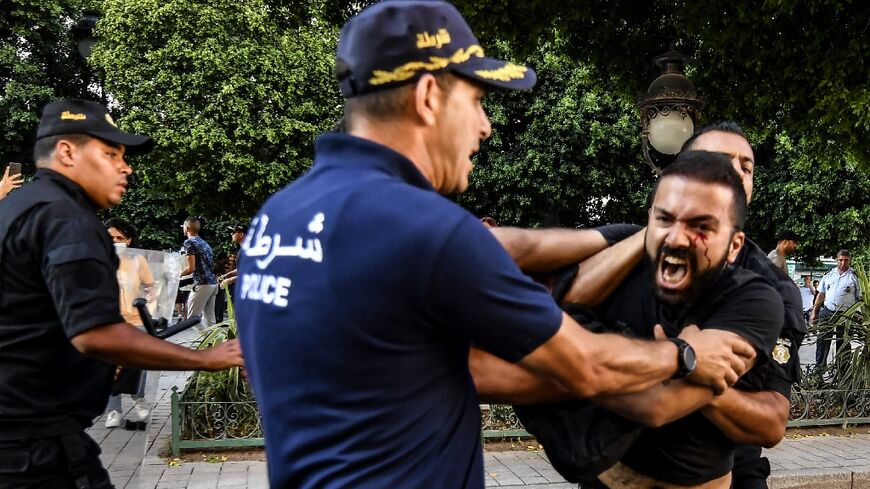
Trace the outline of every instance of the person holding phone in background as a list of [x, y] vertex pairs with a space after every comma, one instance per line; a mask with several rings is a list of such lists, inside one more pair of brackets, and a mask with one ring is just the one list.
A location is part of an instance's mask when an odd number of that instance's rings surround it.
[[19, 163], [10, 162], [7, 166], [2, 179], [0, 182], [0, 199], [5, 198], [9, 192], [21, 186], [23, 182], [23, 177], [21, 173], [21, 164]]

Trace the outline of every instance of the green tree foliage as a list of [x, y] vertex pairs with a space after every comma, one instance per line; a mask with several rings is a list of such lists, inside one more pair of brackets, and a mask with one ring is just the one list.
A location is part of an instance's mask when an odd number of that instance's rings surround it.
[[98, 86], [92, 83], [93, 78], [76, 49], [70, 29], [80, 17], [81, 9], [91, 3], [83, 0], [65, 2], [50, 0], [0, 0], [0, 100], [0, 167], [8, 161], [26, 162], [25, 173], [32, 173], [32, 150], [41, 107], [50, 100], [63, 97], [97, 96]]
[[870, 128], [870, 76], [865, 58], [870, 46], [870, 3], [853, 1], [797, 0], [674, 2], [636, 2], [624, 0], [595, 0], [583, 2], [553, 2], [545, 0], [476, 2], [460, 0], [456, 3], [484, 38], [506, 39], [519, 52], [536, 49], [531, 39], [552, 37], [552, 32], [561, 32], [568, 40], [560, 47], [569, 58], [594, 63], [603, 78], [616, 77], [624, 95], [638, 97], [658, 73], [650, 61], [673, 45], [692, 58], [690, 76], [708, 102], [707, 117], [713, 120], [730, 118], [759, 133], [770, 136], [782, 133], [800, 135], [801, 145], [807, 151], [828, 156], [820, 162], [827, 167], [840, 167], [846, 162], [870, 171], [870, 141], [865, 136]]
[[819, 256], [834, 256], [840, 248], [849, 248], [855, 256], [870, 255], [870, 243], [867, 238], [870, 234], [870, 180], [863, 171], [849, 166], [834, 169], [824, 168], [823, 157], [811, 156], [810, 152], [787, 136], [781, 134], [758, 145], [757, 157], [761, 162], [756, 166], [754, 194], [750, 209], [747, 231], [765, 250], [772, 250], [776, 245], [775, 236], [780, 229], [792, 229], [800, 238], [796, 259], [814, 264]]
[[262, 0], [242, 2], [142, 0], [138, 2], [108, 0], [103, 3], [104, 15], [97, 28], [101, 41], [91, 60], [106, 73], [106, 88], [123, 108], [122, 127], [153, 136], [158, 143], [155, 151], [140, 160], [142, 186], [172, 197], [177, 206], [208, 217], [229, 216], [250, 217], [268, 196], [303, 173], [310, 165], [315, 135], [329, 128], [340, 115], [338, 93], [331, 74], [337, 29], [308, 16], [303, 23], [285, 7]]
[[[870, 255], [867, 239], [870, 95], [866, 62], [870, 5], [851, 1], [630, 2], [626, 0], [592, 0], [584, 2], [456, 0], [490, 54], [531, 63], [539, 73], [540, 85], [528, 93], [492, 92], [485, 103], [493, 118], [493, 139], [482, 144], [470, 190], [459, 200], [476, 214], [491, 214], [504, 224], [573, 226], [612, 221], [643, 222], [645, 197], [652, 180], [640, 154], [636, 102], [659, 72], [650, 60], [673, 45], [692, 58], [688, 74], [707, 101], [704, 120], [737, 119], [755, 138], [759, 162], [748, 228], [752, 238], [770, 250], [776, 230], [790, 226], [804, 238], [797, 252], [806, 257], [829, 255], [845, 245]], [[28, 161], [40, 107], [52, 98], [78, 96], [100, 99], [98, 80], [103, 80], [113, 112], [123, 128], [153, 135], [159, 144], [154, 153], [131, 161], [136, 173], [123, 205], [111, 212], [140, 226], [144, 242], [159, 249], [178, 246], [177, 225], [186, 214], [206, 215], [212, 244], [225, 241], [221, 225], [246, 218], [271, 194], [303, 173], [310, 166], [315, 135], [329, 128], [340, 114], [341, 102], [331, 71], [338, 28], [371, 0], [254, 0], [233, 3], [210, 0], [79, 0], [69, 1], [0, 0], [0, 108], [3, 112], [0, 158]], [[77, 54], [70, 31], [84, 7], [101, 9], [100, 40], [88, 67]]]
[[575, 226], [617, 221], [642, 222], [645, 218], [643, 208], [652, 180], [652, 173], [644, 163], [640, 151], [639, 128], [636, 111], [632, 104], [614, 94], [611, 84], [595, 84], [591, 65], [574, 63], [548, 41], [527, 61], [536, 67], [539, 83], [531, 92], [492, 91], [488, 96], [486, 104], [493, 123], [493, 138], [483, 143], [473, 173], [469, 192], [460, 201], [475, 213], [494, 216], [500, 223], [527, 226]]

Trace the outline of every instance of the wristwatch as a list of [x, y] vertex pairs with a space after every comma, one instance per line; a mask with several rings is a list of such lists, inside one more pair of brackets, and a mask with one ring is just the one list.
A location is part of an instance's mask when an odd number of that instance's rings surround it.
[[677, 379], [685, 377], [693, 373], [696, 367], [696, 356], [693, 347], [685, 341], [679, 338], [669, 338], [669, 340], [677, 346], [678, 352], [678, 370], [672, 377], [672, 379]]

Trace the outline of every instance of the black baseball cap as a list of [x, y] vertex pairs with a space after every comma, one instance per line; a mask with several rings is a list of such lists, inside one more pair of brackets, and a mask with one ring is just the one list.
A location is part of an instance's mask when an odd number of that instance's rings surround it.
[[228, 226], [227, 229], [229, 230], [233, 232], [233, 233], [238, 232], [246, 233], [249, 227], [247, 224], [239, 223], [234, 224], [236, 225]]
[[536, 74], [531, 68], [485, 57], [483, 49], [460, 13], [451, 3], [438, 0], [384, 0], [367, 8], [349, 20], [342, 29], [338, 45], [335, 71], [343, 97], [350, 98], [390, 88], [415, 81], [424, 74], [450, 71], [488, 86], [512, 89], [530, 89], [536, 84]]
[[105, 141], [117, 144], [123, 144], [126, 148], [126, 154], [143, 154], [152, 150], [155, 142], [148, 136], [127, 133], [118, 129], [107, 109], [102, 105], [96, 102], [79, 99], [68, 99], [50, 102], [44, 107], [37, 133], [37, 139], [64, 134], [86, 134]]

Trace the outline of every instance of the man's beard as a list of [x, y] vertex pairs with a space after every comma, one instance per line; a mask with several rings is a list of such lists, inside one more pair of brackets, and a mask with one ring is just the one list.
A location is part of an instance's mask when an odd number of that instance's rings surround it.
[[[658, 300], [669, 304], [686, 303], [691, 304], [698, 300], [719, 278], [724, 271], [728, 252], [727, 248], [721, 258], [704, 271], [699, 271], [696, 256], [687, 248], [681, 248], [675, 249], [663, 244], [654, 259], [646, 254], [647, 261], [650, 267], [653, 289]], [[661, 288], [658, 283], [657, 278], [664, 254], [686, 260], [686, 265], [689, 269], [691, 274], [691, 282], [685, 289], [678, 291], [672, 291]]]

